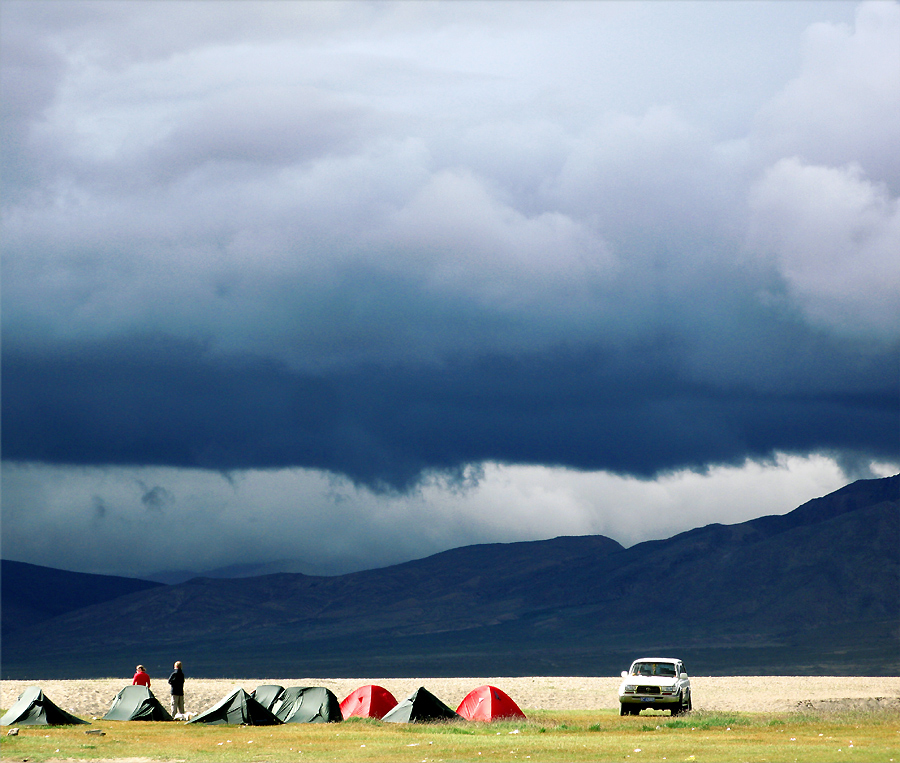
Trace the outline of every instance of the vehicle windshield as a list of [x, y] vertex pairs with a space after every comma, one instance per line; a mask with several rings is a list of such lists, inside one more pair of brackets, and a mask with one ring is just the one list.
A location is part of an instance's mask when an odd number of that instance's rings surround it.
[[631, 675], [635, 676], [652, 677], [650, 676], [663, 677], [676, 677], [676, 667], [674, 663], [666, 662], [639, 662], [632, 665]]

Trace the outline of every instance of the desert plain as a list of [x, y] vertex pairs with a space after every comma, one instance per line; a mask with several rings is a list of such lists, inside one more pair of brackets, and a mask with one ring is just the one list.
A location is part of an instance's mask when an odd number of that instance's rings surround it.
[[[185, 705], [188, 712], [199, 713], [213, 706], [236, 686], [242, 686], [249, 694], [259, 685], [274, 684], [285, 686], [323, 686], [331, 689], [340, 701], [359, 686], [370, 684], [382, 685], [400, 701], [422, 685], [454, 709], [471, 689], [484, 684], [491, 684], [505, 690], [523, 710], [585, 710], [618, 708], [617, 692], [621, 677], [542, 677], [418, 678], [322, 678], [192, 679], [188, 673], [185, 689]], [[900, 709], [900, 677], [766, 676], [691, 676], [694, 710], [752, 712], [780, 712], [874, 707]], [[81, 680], [10, 680], [0, 682], [0, 707], [10, 708], [25, 688], [36, 685], [58, 706], [87, 720], [105, 714], [119, 690], [132, 682], [130, 677]], [[151, 675], [151, 689], [168, 709], [169, 693], [165, 676]]]

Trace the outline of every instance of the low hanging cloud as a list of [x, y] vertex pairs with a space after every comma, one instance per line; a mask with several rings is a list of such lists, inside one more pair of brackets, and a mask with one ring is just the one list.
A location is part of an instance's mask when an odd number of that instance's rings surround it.
[[[452, 488], [437, 479], [406, 495], [375, 493], [317, 471], [294, 469], [232, 473], [228, 479], [211, 471], [145, 467], [82, 468], [5, 464], [2, 475], [5, 550], [11, 557], [59, 568], [143, 577], [166, 571], [204, 572], [235, 565], [259, 565], [257, 572], [288, 570], [310, 574], [335, 574], [384, 566], [474, 543], [539, 540], [564, 535], [603, 534], [628, 546], [713, 522], [734, 523], [766, 514], [782, 514], [815, 497], [842, 487], [846, 478], [837, 463], [825, 457], [798, 458], [781, 455], [770, 462], [748, 462], [736, 468], [714, 468], [704, 474], [678, 471], [652, 483], [601, 472], [588, 473], [542, 467], [484, 465], [476, 480]], [[166, 492], [177, 511], [148, 511], [144, 501], [148, 483]]]

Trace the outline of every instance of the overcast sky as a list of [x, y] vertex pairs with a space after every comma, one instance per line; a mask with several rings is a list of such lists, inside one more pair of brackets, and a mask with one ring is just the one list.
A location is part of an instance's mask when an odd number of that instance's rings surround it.
[[311, 571], [334, 573], [402, 561], [460, 545], [601, 532], [627, 545], [713, 522], [729, 523], [786, 511], [857, 478], [900, 471], [900, 4], [893, 2], [50, 2], [0, 2], [2, 74], [2, 550], [3, 557], [77, 570], [132, 575], [294, 559]]

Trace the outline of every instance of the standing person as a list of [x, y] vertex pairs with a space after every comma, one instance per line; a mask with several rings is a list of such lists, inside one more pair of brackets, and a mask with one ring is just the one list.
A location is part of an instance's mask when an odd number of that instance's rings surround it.
[[149, 675], [145, 671], [144, 666], [140, 664], [136, 666], [136, 671], [133, 680], [133, 685], [142, 685], [149, 688], [151, 684]]
[[174, 663], [174, 669], [168, 679], [168, 683], [171, 688], [171, 705], [173, 718], [179, 714], [183, 716], [185, 712], [184, 705], [184, 693], [183, 689], [185, 677], [182, 671], [182, 664], [179, 660]]

